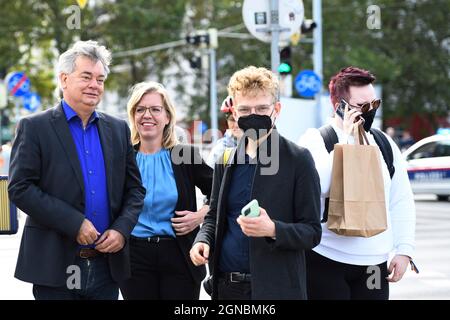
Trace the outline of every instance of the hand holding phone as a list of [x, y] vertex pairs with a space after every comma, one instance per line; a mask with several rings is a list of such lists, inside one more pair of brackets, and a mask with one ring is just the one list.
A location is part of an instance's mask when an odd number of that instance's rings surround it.
[[[343, 119], [344, 119], [345, 107], [348, 106], [348, 110], [347, 112], [353, 109], [352, 107], [345, 99], [341, 99], [341, 100], [336, 110], [336, 114]], [[370, 103], [365, 103], [358, 111], [362, 113], [363, 114], [368, 112], [370, 108]], [[355, 118], [355, 122], [361, 119], [361, 117], [359, 116]]]
[[241, 215], [248, 217], [258, 217], [260, 214], [260, 210], [258, 201], [255, 199], [253, 199], [253, 200], [243, 207], [241, 211]]
[[343, 99], [342, 98], [336, 110], [336, 114], [342, 119], [344, 119], [345, 105], [347, 104], [345, 100]]

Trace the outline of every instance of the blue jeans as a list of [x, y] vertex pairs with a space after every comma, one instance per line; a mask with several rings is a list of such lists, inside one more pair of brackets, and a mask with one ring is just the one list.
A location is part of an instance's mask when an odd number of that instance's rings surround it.
[[[67, 284], [61, 287], [52, 287], [37, 285], [33, 285], [33, 294], [36, 300], [117, 300], [119, 292], [118, 284], [114, 282], [111, 276], [107, 256], [97, 256], [99, 257], [85, 259], [77, 257], [73, 265], [79, 266], [80, 274], [79, 288], [69, 289]], [[68, 278], [72, 275], [68, 274]]]

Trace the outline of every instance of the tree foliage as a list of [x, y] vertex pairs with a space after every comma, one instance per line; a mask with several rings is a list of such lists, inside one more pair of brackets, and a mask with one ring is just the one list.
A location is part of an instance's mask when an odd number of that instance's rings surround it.
[[[242, 20], [242, 0], [163, 0], [91, 1], [82, 12], [81, 29], [71, 29], [67, 28], [68, 8], [72, 5], [76, 5], [76, 1], [64, 0], [35, 1], [31, 0], [0, 0], [0, 6], [5, 13], [0, 21], [0, 72], [2, 76], [13, 70], [25, 70], [30, 76], [35, 90], [39, 91], [45, 102], [54, 101], [54, 67], [57, 56], [77, 39], [94, 39], [106, 45], [113, 51], [113, 71], [107, 83], [107, 90], [116, 90], [121, 97], [126, 97], [129, 87], [136, 82], [151, 79], [170, 84], [176, 91], [175, 99], [188, 109], [186, 116], [190, 119], [209, 119], [209, 81], [207, 72], [190, 69], [188, 59], [197, 52], [205, 53], [201, 49], [188, 45], [143, 54], [120, 57], [114, 55], [120, 52], [183, 39], [186, 34], [195, 30], [206, 30], [210, 28], [241, 33], [247, 32]], [[324, 85], [342, 67], [353, 65], [369, 69], [377, 76], [377, 82], [383, 86], [383, 97], [384, 117], [423, 115], [448, 115], [450, 96], [449, 84], [450, 66], [450, 0], [379, 0], [376, 4], [381, 10], [381, 29], [370, 29], [367, 23], [369, 16], [367, 9], [373, 1], [359, 0], [322, 0], [323, 21]], [[251, 64], [270, 67], [270, 45], [254, 39], [237, 39], [220, 36], [217, 52], [218, 103], [226, 96], [226, 84], [234, 71]], [[300, 70], [312, 68], [312, 44], [301, 42], [292, 48], [294, 77]], [[303, 0], [307, 19], [311, 17], [312, 0]]]

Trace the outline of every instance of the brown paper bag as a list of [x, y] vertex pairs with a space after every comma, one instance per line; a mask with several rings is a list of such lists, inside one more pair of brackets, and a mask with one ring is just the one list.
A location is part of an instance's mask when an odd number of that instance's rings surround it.
[[[347, 144], [336, 144], [334, 147], [334, 153], [329, 201], [328, 221], [327, 225], [328, 229], [340, 235], [349, 236], [371, 237], [384, 231], [387, 229], [387, 222], [384, 187], [380, 158], [378, 148], [375, 146], [368, 145], [368, 141], [362, 128], [354, 128], [355, 145]], [[362, 144], [364, 137], [366, 144]]]

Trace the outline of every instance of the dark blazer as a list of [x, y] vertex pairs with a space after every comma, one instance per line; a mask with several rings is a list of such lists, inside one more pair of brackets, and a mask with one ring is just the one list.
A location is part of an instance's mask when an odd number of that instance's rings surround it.
[[[277, 173], [273, 175], [265, 175], [261, 169], [270, 167], [277, 160], [268, 163], [259, 159], [252, 187], [252, 199], [257, 199], [260, 206], [265, 209], [275, 224], [276, 234], [276, 239], [260, 237], [250, 237], [250, 270], [252, 277], [251, 285], [252, 289], [252, 299], [306, 299], [306, 272], [304, 251], [312, 248], [320, 242], [321, 236], [320, 213], [320, 181], [311, 155], [308, 150], [297, 146], [279, 135], [275, 129], [259, 149], [259, 155], [273, 155], [275, 160], [278, 152], [279, 165]], [[233, 170], [237, 166], [236, 160], [245, 154], [245, 139], [241, 139], [239, 145], [230, 156], [230, 161], [225, 165], [217, 163], [214, 170], [213, 187], [210, 203], [210, 210], [201, 229], [194, 242], [203, 242], [209, 244], [211, 249], [210, 256], [210, 262], [213, 275], [213, 291], [212, 298], [217, 300], [217, 271], [223, 238], [227, 228], [226, 223], [228, 191]]]
[[[200, 155], [198, 148], [188, 145], [178, 144], [170, 150], [171, 154], [172, 166], [176, 183], [178, 195], [178, 199], [175, 210], [180, 211], [186, 210], [191, 211], [197, 211], [196, 191], [195, 188], [196, 186], [200, 188], [201, 192], [209, 198], [212, 186], [212, 178], [213, 170], [205, 163]], [[206, 268], [203, 266], [196, 267], [192, 262], [189, 255], [193, 242], [200, 228], [196, 228], [191, 232], [183, 236], [177, 236], [176, 241], [185, 259], [191, 274], [195, 282], [200, 282], [206, 277]], [[135, 150], [139, 150], [139, 145], [135, 145]]]
[[[66, 271], [68, 266], [73, 264], [79, 247], [76, 238], [84, 218], [85, 197], [84, 182], [75, 145], [61, 103], [55, 107], [23, 119], [19, 122], [11, 153], [9, 190], [9, 197], [17, 206], [28, 215], [24, 228], [15, 274], [18, 279], [40, 285], [51, 286], [64, 286], [69, 275]], [[127, 240], [137, 221], [137, 217], [142, 208], [145, 194], [130, 139], [130, 131], [125, 121], [98, 112], [99, 118], [97, 124], [105, 161], [108, 194], [110, 209], [110, 228], [119, 231]], [[111, 273], [114, 280], [119, 281], [130, 276], [129, 253], [128, 240], [125, 247], [117, 253], [108, 255]]]

